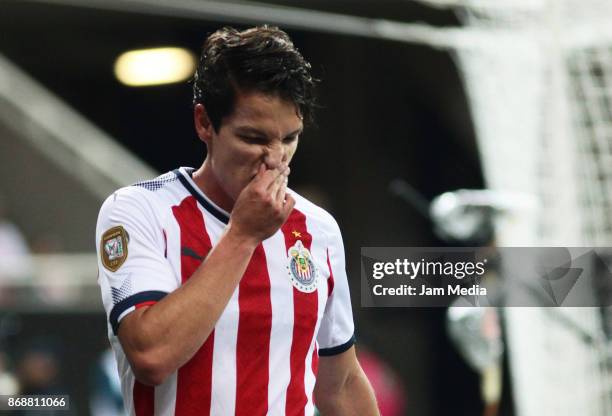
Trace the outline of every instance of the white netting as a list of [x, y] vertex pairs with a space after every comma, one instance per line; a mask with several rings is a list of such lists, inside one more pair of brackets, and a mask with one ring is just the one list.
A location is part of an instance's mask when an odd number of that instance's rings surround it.
[[[533, 195], [538, 202], [538, 210], [520, 212], [509, 221], [498, 224], [498, 244], [504, 246], [609, 246], [612, 242], [612, 41], [612, 0], [426, 0], [430, 5], [455, 7], [464, 25], [463, 30], [473, 34], [471, 42], [448, 42], [456, 49], [457, 59], [469, 98], [488, 187], [496, 190], [521, 192]], [[601, 310], [597, 308], [507, 308], [506, 314], [515, 400], [519, 416], [589, 416], [612, 415], [612, 382], [609, 369], [611, 342], [604, 336]]]

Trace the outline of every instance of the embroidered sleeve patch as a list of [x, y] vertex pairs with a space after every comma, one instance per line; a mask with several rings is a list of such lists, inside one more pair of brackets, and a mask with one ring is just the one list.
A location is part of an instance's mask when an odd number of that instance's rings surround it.
[[122, 226], [117, 226], [108, 230], [102, 235], [101, 244], [101, 260], [105, 268], [113, 272], [117, 271], [123, 264], [127, 258], [128, 254], [128, 234]]

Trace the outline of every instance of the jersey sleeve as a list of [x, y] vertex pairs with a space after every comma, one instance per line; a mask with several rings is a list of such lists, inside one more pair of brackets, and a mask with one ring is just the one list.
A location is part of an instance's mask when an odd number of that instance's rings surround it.
[[328, 298], [320, 328], [317, 337], [320, 356], [329, 356], [338, 354], [347, 350], [355, 343], [354, 326], [348, 281], [345, 266], [345, 260], [344, 247], [340, 231], [336, 222], [331, 218], [332, 223], [330, 229], [329, 240], [327, 252], [327, 262], [330, 274], [328, 279], [333, 279], [329, 286], [331, 291]]
[[96, 229], [96, 241], [98, 264], [98, 282], [101, 288], [103, 304], [113, 333], [117, 334], [120, 321], [131, 312], [140, 306], [153, 304], [178, 287], [178, 283], [165, 256], [165, 238], [162, 226], [157, 216], [154, 204], [144, 193], [149, 191], [138, 188], [123, 188], [108, 198], [101, 207]]

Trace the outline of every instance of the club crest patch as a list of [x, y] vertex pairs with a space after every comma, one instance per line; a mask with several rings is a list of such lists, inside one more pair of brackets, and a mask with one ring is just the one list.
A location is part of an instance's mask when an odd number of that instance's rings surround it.
[[318, 272], [312, 259], [311, 253], [303, 244], [299, 239], [288, 251], [288, 265], [287, 267], [289, 276], [294, 287], [302, 292], [311, 293], [317, 289], [318, 279]]
[[101, 241], [101, 251], [100, 249], [102, 263], [105, 268], [113, 272], [117, 271], [123, 264], [127, 258], [128, 254], [128, 244], [129, 238], [127, 233], [122, 226], [116, 226], [106, 231], [103, 235]]

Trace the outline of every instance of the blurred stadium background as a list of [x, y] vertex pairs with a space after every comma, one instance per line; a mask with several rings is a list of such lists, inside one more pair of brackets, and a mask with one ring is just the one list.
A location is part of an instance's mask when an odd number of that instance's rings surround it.
[[[507, 353], [492, 360], [493, 374], [470, 362], [448, 335], [446, 309], [363, 309], [359, 299], [360, 246], [434, 246], [446, 244], [428, 214], [428, 202], [447, 191], [488, 188], [534, 198], [537, 207], [495, 219], [498, 245], [609, 245], [611, 234], [609, 164], [612, 160], [612, 34], [612, 11], [604, 0], [455, 0], [418, 1], [400, 0], [277, 0], [264, 3], [194, 0], [0, 0], [0, 391], [44, 391], [71, 394], [73, 414], [119, 414], [99, 397], [113, 388], [108, 373], [106, 326], [96, 281], [94, 229], [99, 205], [114, 189], [180, 166], [199, 166], [206, 151], [193, 132], [190, 85], [187, 80], [153, 86], [129, 87], [117, 79], [114, 65], [120, 54], [137, 48], [180, 47], [197, 56], [205, 35], [224, 25], [242, 27], [269, 22], [287, 30], [322, 81], [317, 125], [306, 129], [292, 168], [291, 186], [334, 213], [344, 234], [359, 343], [368, 351], [363, 357], [389, 407], [385, 415], [611, 415], [608, 336], [612, 331], [605, 311], [587, 309], [575, 311], [506, 310], [500, 336]], [[474, 317], [477, 326], [489, 318]]]

